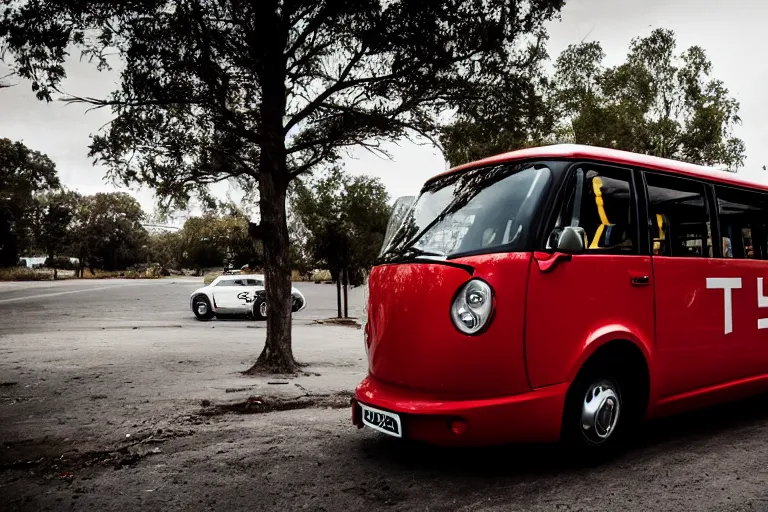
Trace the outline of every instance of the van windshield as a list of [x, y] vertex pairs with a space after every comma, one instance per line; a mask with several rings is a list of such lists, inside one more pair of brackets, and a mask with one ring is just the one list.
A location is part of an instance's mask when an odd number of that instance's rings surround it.
[[384, 262], [416, 256], [439, 258], [455, 257], [461, 254], [489, 249], [510, 251], [521, 250], [532, 217], [537, 209], [541, 199], [550, 186], [552, 176], [549, 168], [540, 163], [510, 164], [475, 169], [450, 175], [428, 183], [412, 207], [403, 217], [390, 242], [383, 248], [380, 256]]

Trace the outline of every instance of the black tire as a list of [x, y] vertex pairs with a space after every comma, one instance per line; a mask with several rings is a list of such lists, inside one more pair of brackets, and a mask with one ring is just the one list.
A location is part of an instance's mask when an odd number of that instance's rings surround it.
[[266, 320], [266, 299], [262, 297], [257, 296], [253, 304], [252, 317], [256, 320]]
[[212, 319], [215, 315], [212, 309], [210, 302], [206, 296], [202, 295], [198, 295], [193, 298], [192, 305], [193, 312], [198, 320], [202, 321], [206, 321]]
[[292, 312], [298, 312], [304, 305], [304, 301], [300, 297], [294, 296], [292, 300]]
[[641, 398], [643, 393], [632, 387], [634, 371], [619, 358], [600, 358], [587, 364], [581, 371], [570, 387], [566, 396], [561, 433], [561, 439], [566, 446], [568, 453], [580, 462], [597, 463], [617, 455], [625, 449], [630, 438], [640, 420], [642, 407]]

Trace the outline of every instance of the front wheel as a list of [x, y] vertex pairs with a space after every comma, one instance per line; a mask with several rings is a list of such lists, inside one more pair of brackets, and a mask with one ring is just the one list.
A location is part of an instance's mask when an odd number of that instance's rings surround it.
[[193, 299], [192, 308], [194, 313], [197, 319], [203, 321], [212, 319], [214, 315], [210, 302], [207, 297], [201, 295], [197, 296]]
[[628, 433], [637, 420], [632, 402], [633, 394], [623, 386], [623, 379], [618, 376], [623, 374], [614, 366], [597, 364], [581, 372], [573, 383], [567, 394], [562, 427], [562, 439], [573, 453], [581, 458], [597, 460], [617, 453], [625, 444]]

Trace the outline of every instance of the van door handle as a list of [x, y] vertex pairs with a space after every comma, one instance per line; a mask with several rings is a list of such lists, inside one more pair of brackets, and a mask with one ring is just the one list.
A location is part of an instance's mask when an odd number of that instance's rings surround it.
[[631, 284], [635, 286], [644, 286], [649, 284], [650, 282], [650, 277], [646, 275], [641, 275], [643, 276], [632, 276], [631, 279]]

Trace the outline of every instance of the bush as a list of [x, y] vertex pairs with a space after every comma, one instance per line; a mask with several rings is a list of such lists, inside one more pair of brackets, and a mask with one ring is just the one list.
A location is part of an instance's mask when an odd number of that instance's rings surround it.
[[52, 279], [52, 273], [47, 271], [38, 271], [24, 267], [12, 267], [10, 268], [0, 268], [0, 281], [43, 281]]
[[316, 282], [327, 281], [331, 281], [332, 277], [330, 271], [326, 270], [314, 270], [311, 276], [311, 280]]
[[221, 275], [222, 275], [222, 272], [210, 272], [204, 276], [204, 284], [207, 285], [211, 284], [211, 282]]

